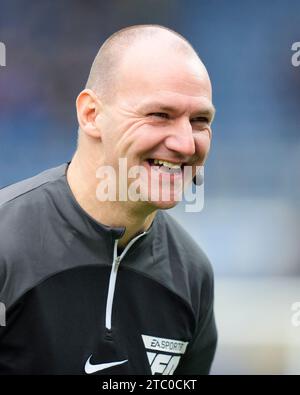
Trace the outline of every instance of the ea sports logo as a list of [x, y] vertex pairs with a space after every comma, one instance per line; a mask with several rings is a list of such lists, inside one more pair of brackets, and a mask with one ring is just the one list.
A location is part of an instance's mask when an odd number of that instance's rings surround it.
[[188, 342], [164, 338], [150, 336], [146, 335], [142, 335], [143, 342], [147, 352], [148, 361], [151, 368], [152, 375], [158, 374], [165, 375], [172, 375], [177, 367], [179, 363], [181, 356], [185, 353]]

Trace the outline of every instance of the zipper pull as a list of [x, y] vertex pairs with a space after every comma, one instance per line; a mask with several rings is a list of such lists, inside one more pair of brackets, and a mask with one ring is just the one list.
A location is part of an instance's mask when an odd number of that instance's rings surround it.
[[120, 256], [118, 256], [115, 258], [114, 265], [114, 269], [116, 272], [120, 263]]

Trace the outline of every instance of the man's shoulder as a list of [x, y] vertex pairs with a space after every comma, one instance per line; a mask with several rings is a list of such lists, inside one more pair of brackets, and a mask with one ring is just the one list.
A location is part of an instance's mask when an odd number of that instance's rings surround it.
[[47, 195], [44, 191], [44, 186], [50, 183], [54, 183], [51, 190], [56, 188], [55, 181], [59, 179], [65, 173], [66, 164], [55, 168], [49, 169], [33, 177], [8, 186], [0, 190], [0, 296], [4, 297], [11, 287], [8, 283], [8, 279], [23, 278], [24, 268], [28, 263], [38, 261], [39, 257], [39, 247], [41, 243], [41, 226], [47, 219]]
[[11, 254], [19, 253], [23, 246], [25, 249], [34, 243], [39, 235], [39, 229], [38, 225], [47, 208], [46, 203], [47, 198], [43, 192], [43, 187], [47, 184], [56, 180], [64, 174], [65, 164], [61, 166], [47, 170], [33, 177], [24, 180], [6, 187], [0, 190], [0, 249], [2, 258], [7, 253]]
[[30, 200], [33, 196], [32, 192], [40, 188], [47, 183], [52, 182], [56, 180], [65, 174], [66, 164], [64, 164], [54, 168], [48, 169], [34, 176], [10, 185], [0, 189], [0, 210], [3, 210], [8, 203], [11, 207], [11, 203], [16, 205], [21, 204], [24, 200], [30, 202]]

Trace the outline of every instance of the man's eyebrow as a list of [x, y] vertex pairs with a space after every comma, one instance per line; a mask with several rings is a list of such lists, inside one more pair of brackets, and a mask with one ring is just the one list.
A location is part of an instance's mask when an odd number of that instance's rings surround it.
[[[178, 111], [178, 107], [170, 105], [166, 105], [165, 103], [154, 101], [156, 102], [152, 102], [144, 103], [142, 104], [140, 109], [142, 110], [151, 111], [152, 109], [156, 111], [168, 112], [173, 113]], [[193, 110], [193, 114], [198, 115], [206, 115], [213, 119], [216, 111], [215, 107], [212, 103], [211, 105], [205, 107], [201, 109], [194, 111]]]

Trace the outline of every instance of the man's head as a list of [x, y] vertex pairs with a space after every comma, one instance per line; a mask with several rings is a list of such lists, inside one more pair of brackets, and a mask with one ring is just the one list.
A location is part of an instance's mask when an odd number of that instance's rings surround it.
[[[117, 171], [119, 158], [127, 158], [128, 168], [136, 165], [145, 167], [147, 174], [142, 180], [141, 191], [147, 201], [139, 203], [154, 208], [169, 208], [175, 204], [172, 193], [169, 202], [153, 202], [150, 197], [151, 181], [156, 177], [160, 184], [165, 176], [163, 165], [154, 173], [151, 168], [159, 159], [179, 165], [182, 170], [184, 165], [193, 165], [193, 175], [197, 166], [203, 165], [209, 151], [211, 136], [211, 123], [214, 113], [210, 80], [205, 67], [190, 44], [178, 34], [164, 27], [152, 25], [142, 25], [126, 28], [116, 33], [104, 43], [94, 61], [85, 90], [80, 93], [77, 99], [77, 111], [80, 128], [78, 149], [97, 166], [112, 165]], [[172, 175], [171, 185], [176, 177], [182, 177], [182, 172]]]

